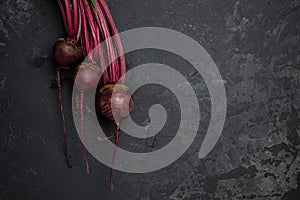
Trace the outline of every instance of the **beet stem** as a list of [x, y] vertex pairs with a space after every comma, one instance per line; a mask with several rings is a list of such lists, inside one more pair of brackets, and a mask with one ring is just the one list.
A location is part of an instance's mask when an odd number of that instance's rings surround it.
[[81, 133], [82, 149], [83, 156], [85, 161], [86, 169], [87, 173], [89, 173], [89, 166], [86, 152], [85, 148], [84, 131], [84, 112], [83, 108], [84, 102], [84, 97], [83, 90], [81, 90], [79, 99], [80, 103], [80, 121]]
[[[80, 6], [76, 6], [78, 7], [78, 14], [79, 12], [78, 17], [79, 23], [78, 21], [79, 25], [78, 23], [78, 29], [76, 38], [77, 42], [79, 41], [82, 27], [82, 18], [80, 14]], [[83, 47], [83, 44], [82, 45]]]
[[93, 41], [96, 37], [95, 33], [96, 31], [96, 27], [95, 29], [93, 17], [91, 12], [89, 4], [85, 1], [84, 1], [83, 5], [85, 9], [85, 12], [90, 29], [91, 37], [91, 38]]
[[74, 34], [73, 36], [77, 38], [76, 36], [77, 36], [79, 26], [78, 28], [78, 26], [79, 22], [78, 24], [78, 13], [77, 2], [76, 0], [72, 0], [73, 12], [73, 21], [74, 19], [73, 24]]
[[113, 44], [111, 39], [109, 39], [111, 35], [107, 22], [104, 11], [103, 10], [101, 7], [100, 2], [95, 1], [99, 17], [100, 18], [99, 21], [100, 22], [99, 26], [102, 30], [103, 36], [105, 41], [107, 39], [109, 40], [106, 41], [107, 53], [107, 61], [109, 65], [103, 75], [104, 79], [104, 84], [110, 83], [111, 82], [115, 82], [117, 81], [115, 77], [116, 76], [116, 72], [115, 71], [118, 66], [118, 63], [112, 59], [116, 59], [115, 52], [115, 48]]
[[57, 0], [57, 2], [59, 6], [63, 20], [65, 28], [66, 30], [68, 36], [69, 34], [69, 29], [66, 17], [66, 13], [64, 9], [64, 7], [61, 1], [62, 0]]
[[[123, 50], [122, 44], [119, 36], [117, 36], [115, 37], [116, 49], [118, 53], [119, 51], [119, 59], [118, 57], [119, 65], [120, 69], [118, 68], [120, 71], [118, 71], [119, 78], [121, 78], [121, 80], [119, 80], [119, 82], [124, 83], [125, 81], [126, 65]], [[100, 2], [102, 6], [105, 14], [109, 24], [111, 27], [112, 36], [118, 34], [118, 31], [115, 24], [111, 14], [105, 0], [99, 0], [99, 4]], [[116, 57], [115, 59], [117, 59]]]
[[[105, 40], [103, 36], [104, 36], [104, 34], [101, 23], [99, 18], [99, 14], [96, 9], [97, 9], [96, 7], [92, 9], [92, 11], [94, 18], [95, 22], [94, 23], [96, 27], [97, 32], [96, 33], [97, 38], [97, 42], [96, 46], [100, 44], [101, 42]], [[100, 65], [101, 66], [103, 67], [106, 66], [106, 63], [104, 54], [103, 49], [96, 48], [95, 50], [96, 50], [95, 54], [96, 54], [95, 58]]]
[[70, 157], [68, 149], [67, 141], [66, 126], [66, 122], [64, 113], [63, 102], [62, 92], [60, 76], [60, 70], [61, 69], [57, 68], [57, 74], [56, 72], [57, 77], [56, 78], [59, 94], [59, 98], [60, 110], [62, 118], [63, 126], [63, 136], [64, 150], [66, 161], [67, 164], [69, 168], [72, 168], [71, 161], [70, 162]]
[[70, 3], [69, 0], [64, 0], [64, 2], [66, 9], [66, 17], [68, 26], [69, 34], [68, 32], [68, 37], [69, 37], [73, 39], [75, 39], [74, 36], [74, 31], [73, 27], [72, 16], [70, 7]]
[[116, 156], [118, 145], [119, 140], [120, 126], [117, 122], [116, 124], [115, 135], [114, 134], [115, 138], [115, 142], [113, 155], [112, 164], [110, 171], [110, 185], [112, 191], [113, 189], [113, 170], [116, 158]]
[[81, 0], [79, 3], [81, 14], [83, 26], [82, 33], [82, 44], [86, 44], [82, 46], [86, 47], [85, 48], [86, 53], [89, 57], [89, 58], [92, 62], [92, 58], [90, 54], [89, 54], [92, 49], [92, 47], [90, 45], [88, 31], [88, 25], [87, 21], [85, 17], [86, 15], [83, 3]]

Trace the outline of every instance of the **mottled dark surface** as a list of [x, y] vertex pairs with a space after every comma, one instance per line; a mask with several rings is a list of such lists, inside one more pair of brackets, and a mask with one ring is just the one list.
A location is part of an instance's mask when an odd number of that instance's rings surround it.
[[[174, 29], [188, 35], [197, 41], [209, 52], [216, 63], [224, 79], [228, 98], [228, 113], [223, 133], [218, 143], [210, 154], [202, 160], [198, 160], [198, 152], [209, 122], [210, 114], [210, 102], [207, 89], [199, 74], [195, 74], [188, 64], [163, 52], [135, 52], [127, 56], [128, 68], [147, 62], [159, 62], [167, 64], [183, 72], [193, 85], [200, 100], [202, 121], [199, 130], [199, 135], [189, 150], [177, 161], [162, 170], [146, 174], [130, 174], [115, 172], [115, 192], [109, 191], [108, 168], [89, 155], [91, 174], [86, 174], [80, 150], [80, 141], [77, 135], [72, 121], [70, 75], [65, 73], [64, 89], [65, 100], [72, 158], [76, 167], [72, 170], [66, 167], [62, 147], [62, 131], [57, 99], [57, 91], [49, 86], [55, 78], [55, 68], [51, 56], [51, 48], [57, 38], [64, 35], [62, 20], [55, 1], [41, 0], [18, 0], [14, 1], [2, 0], [0, 6], [0, 58], [1, 62], [0, 83], [0, 119], [1, 123], [0, 144], [0, 200], [33, 199], [140, 199], [145, 200], [174, 199], [224, 199], [287, 200], [300, 199], [300, 159], [299, 155], [300, 141], [300, 4], [299, 0], [166, 0], [112, 0], [108, 3], [120, 31], [146, 26], [156, 26]], [[176, 105], [175, 99], [162, 96], [169, 94], [154, 91], [164, 89], [153, 86], [136, 93], [136, 109], [132, 116], [140, 125], [147, 121], [148, 104], [144, 102], [145, 94]], [[175, 117], [169, 124], [165, 132], [145, 142], [125, 136], [121, 137], [120, 143], [126, 148], [140, 150], [159, 147], [169, 141], [168, 134], [177, 126]]]

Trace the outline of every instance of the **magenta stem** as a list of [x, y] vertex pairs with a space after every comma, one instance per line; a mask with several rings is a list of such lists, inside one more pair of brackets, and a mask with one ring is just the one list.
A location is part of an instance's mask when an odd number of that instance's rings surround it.
[[96, 32], [95, 28], [96, 29], [94, 25], [94, 21], [93, 18], [89, 5], [85, 0], [83, 5], [85, 9], [85, 13], [87, 18], [87, 21], [90, 26], [89, 25], [91, 33], [91, 37], [93, 40], [93, 42], [96, 37], [95, 32]]
[[83, 34], [82, 37], [82, 46], [84, 46], [86, 53], [89, 57], [90, 60], [92, 60], [92, 58], [90, 54], [89, 53], [91, 50], [89, 38], [88, 31], [87, 22], [85, 16], [85, 11], [84, 7], [82, 3], [82, 2], [81, 0], [79, 4], [80, 6], [81, 14], [83, 26], [82, 33]]
[[106, 40], [108, 63], [110, 64], [107, 68], [103, 75], [104, 79], [104, 84], [115, 82], [119, 81], [118, 80], [118, 78], [116, 78], [116, 70], [118, 66], [118, 64], [116, 60], [116, 55], [114, 51], [115, 51], [115, 47], [112, 43], [112, 41], [111, 39], [107, 39], [111, 36], [109, 28], [107, 22], [106, 18], [101, 7], [101, 6], [100, 2], [96, 1], [95, 0], [97, 10], [99, 15], [101, 25], [103, 32], [104, 39]]
[[74, 31], [73, 36], [77, 38], [79, 26], [78, 10], [77, 0], [76, 2], [76, 0], [72, 0], [73, 12], [73, 19], [74, 19], [73, 23], [73, 27]]
[[[82, 28], [82, 18], [80, 14], [81, 12], [80, 11], [80, 7], [78, 6], [77, 5], [78, 9], [77, 9], [79, 14], [78, 17], [78, 22], [79, 20], [78, 24], [79, 23], [77, 32], [76, 41], [79, 42]], [[83, 42], [82, 44], [82, 48], [84, 46]]]
[[[103, 41], [104, 41], [103, 35], [104, 35], [103, 29], [100, 21], [99, 16], [94, 7], [92, 10], [92, 11], [94, 19], [94, 23], [96, 27], [97, 33], [96, 31], [97, 41], [97, 46]], [[103, 50], [99, 47], [100, 48], [96, 48], [96, 51], [94, 56], [96, 60], [100, 65], [101, 67], [105, 67], [107, 62], [106, 61]], [[102, 39], [101, 37], [102, 35]]]
[[61, 1], [62, 0], [57, 0], [57, 2], [59, 6], [63, 20], [66, 31], [68, 36], [69, 36], [69, 29], [66, 17], [66, 13], [63, 5]]
[[68, 28], [69, 32], [68, 31], [68, 36], [73, 39], [75, 39], [74, 36], [73, 24], [72, 19], [71, 11], [70, 6], [71, 5], [69, 1], [70, 0], [64, 0], [65, 7], [66, 11], [66, 16]]
[[118, 34], [118, 31], [115, 24], [111, 14], [105, 0], [99, 0], [102, 6], [107, 18], [108, 22], [109, 23], [111, 27], [112, 35], [115, 35], [115, 39], [114, 41], [116, 44], [116, 48], [118, 52], [118, 55], [120, 55], [118, 59], [119, 59], [119, 68], [117, 69], [120, 69], [119, 73], [118, 78], [120, 78], [119, 82], [124, 83], [125, 81], [126, 66], [124, 54], [122, 45], [121, 40]]

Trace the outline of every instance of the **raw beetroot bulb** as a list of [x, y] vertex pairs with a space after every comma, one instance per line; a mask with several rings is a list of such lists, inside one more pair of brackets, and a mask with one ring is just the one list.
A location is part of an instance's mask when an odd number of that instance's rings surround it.
[[108, 84], [99, 89], [96, 95], [96, 107], [98, 112], [102, 115], [109, 120], [114, 122], [114, 123], [118, 124], [129, 115], [133, 108], [133, 101], [131, 93], [128, 87], [123, 84]]
[[113, 190], [113, 170], [116, 157], [116, 154], [119, 140], [120, 126], [121, 121], [129, 115], [133, 108], [133, 101], [131, 93], [128, 87], [122, 84], [107, 84], [98, 91], [96, 95], [96, 107], [97, 111], [107, 119], [115, 123], [115, 132], [114, 136], [115, 142], [112, 164], [110, 171], [110, 182], [111, 190]]
[[79, 91], [84, 90], [82, 91], [87, 91], [96, 89], [97, 86], [99, 81], [99, 78], [102, 73], [102, 68], [96, 66], [93, 62], [86, 61], [81, 63], [80, 63], [76, 69], [74, 75], [74, 80], [76, 77], [76, 81], [74, 87]]
[[69, 69], [74, 68], [82, 61], [83, 57], [83, 51], [81, 47], [79, 46], [78, 46], [76, 41], [72, 39], [66, 39], [60, 38], [55, 42], [53, 50], [54, 56], [54, 60], [57, 66], [58, 67], [62, 69]]
[[70, 160], [70, 156], [68, 150], [67, 144], [66, 127], [66, 122], [64, 113], [63, 102], [61, 83], [60, 77], [61, 69], [70, 69], [76, 67], [78, 64], [83, 58], [83, 52], [81, 48], [77, 45], [75, 40], [70, 39], [66, 39], [60, 38], [55, 43], [53, 48], [53, 52], [54, 60], [56, 64], [57, 68], [56, 75], [56, 80], [58, 88], [59, 94], [59, 100], [61, 116], [62, 116], [63, 126], [64, 149], [66, 160], [68, 167], [72, 167]]
[[56, 41], [53, 48], [53, 52], [54, 60], [57, 66], [56, 79], [59, 92], [59, 98], [60, 110], [62, 118], [63, 124], [63, 137], [64, 149], [67, 165], [70, 167], [72, 167], [70, 160], [70, 156], [68, 150], [67, 141], [66, 124], [64, 112], [63, 103], [61, 84], [60, 77], [61, 69], [70, 69], [74, 68], [83, 60], [84, 54], [82, 48], [78, 45], [77, 41], [79, 41], [79, 34], [81, 30], [81, 19], [78, 15], [79, 10], [76, 4], [76, 0], [61, 0], [57, 0], [57, 2], [61, 12], [68, 39], [61, 38]]
[[84, 92], [87, 91], [92, 90], [96, 88], [99, 81], [100, 74], [102, 73], [102, 69], [98, 67], [97, 67], [91, 62], [86, 61], [80, 64], [79, 64], [75, 71], [74, 76], [74, 80], [76, 79], [75, 85], [74, 86], [78, 92], [78, 94], [76, 100], [76, 104], [80, 111], [80, 123], [82, 147], [83, 156], [85, 161], [87, 174], [88, 172], [89, 174], [89, 166], [86, 152], [85, 148], [84, 129], [84, 111], [83, 107], [85, 103], [84, 100]]

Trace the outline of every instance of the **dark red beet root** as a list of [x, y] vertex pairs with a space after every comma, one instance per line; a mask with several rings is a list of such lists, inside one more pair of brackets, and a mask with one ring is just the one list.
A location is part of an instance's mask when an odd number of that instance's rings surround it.
[[97, 111], [103, 115], [106, 118], [111, 121], [115, 122], [117, 125], [124, 119], [129, 115], [133, 108], [133, 101], [131, 93], [128, 87], [122, 84], [108, 84], [104, 86], [98, 91], [98, 92], [96, 96], [96, 105]]
[[84, 62], [80, 64], [79, 64], [75, 71], [74, 76], [74, 82], [76, 78], [76, 83], [75, 81], [74, 86], [79, 92], [79, 94], [77, 98], [77, 105], [79, 109], [80, 107], [80, 124], [81, 130], [82, 150], [86, 166], [87, 173], [89, 173], [89, 166], [86, 152], [85, 148], [84, 131], [84, 113], [83, 109], [84, 103], [84, 92], [90, 90], [95, 90], [98, 84], [100, 75], [101, 75], [102, 69], [102, 68], [97, 67], [91, 62]]
[[83, 59], [83, 51], [81, 47], [77, 45], [75, 40], [59, 38], [55, 43], [53, 49], [54, 55], [54, 59], [57, 66], [58, 67], [62, 69], [68, 69], [76, 67]]
[[85, 91], [93, 89], [96, 89], [97, 86], [99, 81], [100, 76], [102, 72], [102, 68], [98, 67], [97, 67], [91, 62], [84, 62], [80, 64], [79, 64], [75, 71], [75, 75], [74, 80], [76, 77], [76, 81], [74, 87], [79, 91]]
[[63, 126], [63, 130], [64, 148], [66, 160], [67, 163], [70, 168], [72, 167], [70, 159], [70, 156], [68, 151], [67, 138], [66, 122], [64, 112], [63, 104], [62, 91], [60, 77], [60, 70], [63, 69], [69, 69], [77, 66], [79, 62], [83, 59], [83, 52], [81, 47], [77, 46], [76, 41], [74, 40], [61, 38], [56, 41], [53, 48], [54, 54], [54, 59], [56, 63], [57, 67], [57, 77], [56, 79], [59, 92], [59, 98], [60, 110], [62, 118]]
[[96, 107], [97, 111], [107, 119], [114, 122], [116, 130], [114, 135], [115, 143], [113, 155], [112, 164], [110, 171], [110, 182], [111, 190], [113, 190], [113, 172], [117, 149], [119, 140], [120, 128], [120, 122], [124, 119], [129, 115], [133, 108], [133, 101], [131, 93], [128, 87], [122, 84], [107, 84], [98, 91], [96, 95]]

